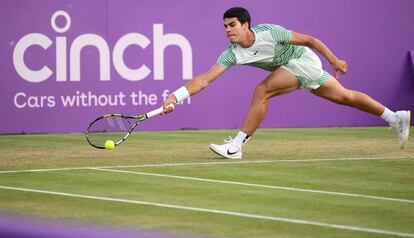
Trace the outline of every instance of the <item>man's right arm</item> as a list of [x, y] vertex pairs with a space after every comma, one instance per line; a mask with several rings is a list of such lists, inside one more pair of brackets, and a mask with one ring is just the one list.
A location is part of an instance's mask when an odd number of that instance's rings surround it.
[[198, 75], [188, 82], [183, 86], [177, 90], [172, 94], [164, 101], [163, 105], [165, 114], [170, 112], [174, 109], [167, 106], [171, 104], [175, 105], [180, 101], [186, 100], [185, 99], [198, 93], [204, 89], [222, 74], [226, 71], [226, 68], [216, 64], [212, 67], [206, 72], [202, 74]]
[[292, 32], [291, 39], [289, 43], [290, 44], [297, 45], [301, 45], [309, 47], [315, 50], [324, 56], [329, 62], [332, 66], [333, 67], [334, 77], [338, 79], [338, 72], [345, 74], [347, 71], [348, 66], [346, 62], [336, 57], [326, 45], [321, 41], [320, 40], [308, 35], [302, 34], [296, 32]]

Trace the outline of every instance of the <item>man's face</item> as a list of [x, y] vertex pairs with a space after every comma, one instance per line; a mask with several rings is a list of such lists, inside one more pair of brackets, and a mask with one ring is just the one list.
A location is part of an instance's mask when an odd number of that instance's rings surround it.
[[243, 40], [246, 36], [248, 31], [249, 31], [248, 27], [248, 23], [241, 24], [239, 20], [235, 17], [236, 18], [225, 18], [224, 21], [224, 26], [226, 33], [227, 37], [231, 43], [237, 43]]

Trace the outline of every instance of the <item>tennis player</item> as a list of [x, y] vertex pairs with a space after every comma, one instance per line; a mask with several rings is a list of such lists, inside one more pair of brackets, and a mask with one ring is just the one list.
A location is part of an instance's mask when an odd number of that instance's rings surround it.
[[[251, 18], [249, 13], [245, 8], [235, 7], [226, 11], [223, 16], [225, 32], [231, 45], [219, 56], [216, 64], [206, 72], [195, 77], [168, 97], [163, 103], [164, 113], [170, 113], [173, 109], [166, 106], [171, 103], [176, 104], [200, 92], [232, 66], [237, 64], [257, 67], [269, 71], [269, 75], [256, 86], [250, 106], [241, 128], [236, 137], [221, 145], [211, 144], [209, 149], [225, 158], [232, 159], [242, 159], [242, 147], [252, 136], [264, 118], [268, 109], [268, 101], [273, 97], [288, 93], [303, 88], [308, 90], [315, 95], [321, 97], [338, 104], [349, 106], [380, 117], [396, 130], [399, 138], [399, 147], [403, 149], [409, 135], [410, 119], [410, 111], [400, 111], [394, 112], [364, 93], [344, 88], [338, 81], [338, 73], [345, 74], [348, 66], [346, 62], [336, 57], [324, 43], [313, 37], [288, 30], [279, 25], [269, 24], [262, 24], [250, 27]], [[333, 76], [323, 69], [320, 60], [313, 50], [325, 57], [333, 67]]]

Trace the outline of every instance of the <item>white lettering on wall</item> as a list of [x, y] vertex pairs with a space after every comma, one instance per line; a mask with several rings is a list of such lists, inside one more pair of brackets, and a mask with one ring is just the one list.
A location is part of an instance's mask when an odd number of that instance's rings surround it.
[[28, 96], [23, 92], [19, 92], [15, 94], [14, 99], [14, 103], [15, 107], [20, 108], [20, 109], [28, 107], [29, 108], [36, 108], [51, 107], [51, 108], [56, 106], [55, 97], [53, 96]]
[[172, 45], [176, 45], [181, 49], [182, 53], [182, 57], [183, 67], [182, 66], [183, 74], [183, 79], [192, 79], [192, 49], [190, 44], [188, 40], [183, 36], [178, 34], [172, 33], [163, 35], [163, 24], [154, 24], [153, 28], [154, 46], [154, 80], [164, 80], [164, 51], [167, 46]]
[[132, 45], [138, 45], [144, 49], [150, 44], [150, 40], [145, 36], [141, 34], [137, 33], [129, 33], [120, 38], [116, 43], [113, 52], [113, 60], [114, 66], [118, 73], [124, 78], [131, 81], [138, 81], [143, 79], [147, 77], [151, 72], [151, 71], [146, 65], [142, 65], [139, 69], [130, 69], [125, 63], [123, 59], [123, 55], [126, 48]]
[[53, 73], [46, 65], [39, 70], [34, 70], [28, 68], [24, 61], [24, 55], [27, 49], [31, 46], [36, 45], [40, 46], [44, 49], [47, 49], [53, 42], [47, 37], [39, 33], [31, 33], [26, 35], [21, 39], [17, 43], [14, 50], [13, 55], [13, 63], [17, 72], [21, 77], [29, 82], [36, 83], [42, 82], [50, 77]]
[[80, 71], [81, 61], [80, 57], [82, 48], [86, 46], [94, 46], [98, 49], [99, 53], [100, 65], [100, 81], [110, 81], [110, 57], [109, 48], [105, 40], [101, 36], [94, 34], [85, 34], [76, 38], [73, 42], [71, 47], [70, 56], [70, 81], [80, 81]]
[[[54, 72], [46, 65], [39, 69], [32, 69], [28, 67], [24, 61], [25, 52], [32, 46], [38, 45], [46, 50], [55, 42], [56, 53], [56, 70], [55, 68], [56, 81], [61, 82], [67, 82], [67, 38], [61, 35], [56, 37], [54, 42], [46, 35], [39, 33], [30, 33], [22, 37], [16, 44], [13, 53], [13, 62], [16, 70], [20, 77], [29, 82], [34, 83], [40, 83], [50, 78]], [[168, 33], [164, 34], [163, 24], [153, 24], [153, 72], [154, 80], [164, 80], [164, 51], [169, 46], [174, 46], [179, 47], [182, 53], [182, 77], [186, 80], [191, 79], [193, 75], [192, 68], [192, 48], [190, 42], [182, 35], [175, 33]], [[88, 62], [81, 62], [81, 52], [84, 47], [91, 46], [95, 47], [98, 51], [99, 55], [100, 75], [100, 81], [110, 81], [111, 57], [111, 50], [104, 38], [96, 34], [87, 33], [79, 36], [74, 39], [69, 50], [69, 66], [70, 70], [69, 81], [81, 81], [81, 67], [85, 67]], [[151, 69], [144, 64], [135, 69], [129, 68], [125, 62], [123, 56], [126, 49], [132, 45], [138, 45], [144, 50], [151, 44], [151, 40], [139, 33], [128, 33], [123, 36], [115, 43], [112, 54], [112, 63], [117, 73], [126, 80], [137, 81], [147, 78], [151, 73]], [[60, 34], [67, 32], [71, 26], [71, 19], [68, 13], [60, 10], [54, 13], [51, 18], [51, 26], [54, 31]], [[56, 21], [58, 17], [63, 17], [66, 21], [65, 25], [61, 27], [57, 26]]]

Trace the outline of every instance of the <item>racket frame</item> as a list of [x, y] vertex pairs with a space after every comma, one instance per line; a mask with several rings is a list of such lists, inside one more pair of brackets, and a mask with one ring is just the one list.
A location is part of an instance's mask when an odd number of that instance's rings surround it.
[[[132, 126], [130, 130], [127, 133], [120, 141], [116, 142], [115, 141], [115, 146], [117, 146], [125, 141], [133, 131], [137, 125], [147, 119], [160, 114], [164, 111], [163, 107], [161, 107], [156, 109], [145, 114], [136, 116], [132, 116], [120, 114], [106, 114], [99, 117], [90, 123], [85, 132], [85, 135], [87, 140], [90, 145], [96, 148], [101, 149], [105, 149], [105, 147], [99, 146], [92, 144], [89, 138], [89, 130], [94, 123], [99, 120], [104, 118], [111, 117], [121, 117], [128, 120], [128, 119], [132, 119], [137, 120]], [[168, 107], [174, 107], [171, 103]]]

